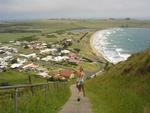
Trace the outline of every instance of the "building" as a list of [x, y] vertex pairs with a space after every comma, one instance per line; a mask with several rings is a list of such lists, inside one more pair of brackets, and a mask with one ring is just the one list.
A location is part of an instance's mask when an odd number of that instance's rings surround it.
[[54, 78], [58, 78], [56, 79], [63, 80], [70, 79], [74, 78], [74, 71], [69, 69], [65, 69], [67, 70], [61, 70], [57, 73], [55, 74]]

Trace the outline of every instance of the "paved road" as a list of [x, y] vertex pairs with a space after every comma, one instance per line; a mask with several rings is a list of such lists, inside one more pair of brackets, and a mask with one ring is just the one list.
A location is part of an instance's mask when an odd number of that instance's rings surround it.
[[69, 88], [71, 88], [71, 92], [72, 94], [68, 101], [67, 102], [62, 108], [62, 110], [58, 113], [92, 113], [92, 111], [90, 103], [87, 97], [81, 97], [81, 98], [80, 102], [77, 101], [78, 95], [77, 94], [77, 90], [75, 86], [76, 85], [73, 85]]

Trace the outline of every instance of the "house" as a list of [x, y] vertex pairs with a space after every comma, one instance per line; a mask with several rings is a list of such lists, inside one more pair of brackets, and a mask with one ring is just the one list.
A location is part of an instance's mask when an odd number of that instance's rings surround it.
[[21, 67], [23, 64], [21, 63], [15, 63], [10, 66], [12, 69], [13, 69]]
[[12, 53], [8, 51], [7, 51], [3, 54], [8, 56], [11, 55], [12, 55]]
[[35, 70], [38, 66], [32, 63], [28, 64], [24, 66], [23, 67], [24, 70], [28, 69], [31, 70]]
[[42, 50], [41, 49], [40, 54], [46, 54], [51, 53], [53, 54], [58, 51], [57, 50], [56, 48], [48, 49], [49, 48]]
[[50, 74], [49, 76], [47, 72], [40, 72], [36, 74], [39, 75], [45, 78], [46, 77], [51, 77]]
[[49, 61], [60, 62], [70, 59], [69, 58], [68, 56], [55, 56], [57, 57], [51, 56], [47, 56], [41, 59], [41, 60], [45, 61]]
[[54, 78], [56, 78], [60, 80], [70, 79], [74, 78], [74, 71], [69, 69], [65, 69], [67, 70], [61, 70], [56, 74], [55, 74]]
[[64, 49], [65, 48], [68, 46], [71, 46], [72, 44], [72, 40], [70, 39], [64, 39], [62, 43]]
[[42, 67], [37, 67], [36, 70], [36, 72], [43, 72], [48, 70]]
[[38, 75], [39, 75], [45, 78], [46, 77], [50, 78], [51, 76], [47, 73], [49, 73], [47, 69], [48, 68], [39, 67], [38, 66], [35, 70], [37, 74]]
[[15, 63], [10, 66], [12, 69], [19, 68], [22, 66], [24, 66], [22, 65], [28, 61], [26, 59], [22, 59], [22, 60], [18, 58], [17, 59], [17, 63]]
[[58, 73], [54, 78], [58, 80], [63, 80], [61, 81], [66, 80], [66, 78], [62, 76], [61, 77]]
[[8, 64], [3, 58], [0, 58], [0, 70], [1, 72], [5, 70], [7, 68]]
[[68, 60], [70, 58], [67, 56], [62, 56], [63, 60]]
[[69, 59], [68, 62], [72, 64], [78, 65], [80, 62], [80, 60], [75, 53], [71, 52], [68, 54]]
[[54, 57], [53, 61], [57, 62], [61, 62], [69, 58], [66, 56], [67, 57], [63, 56], [56, 56], [58, 57]]
[[17, 58], [17, 62], [18, 62], [23, 64], [27, 62], [27, 59], [23, 59]]
[[68, 50], [61, 50], [61, 53], [64, 54], [69, 54], [71, 52]]
[[76, 59], [70, 59], [67, 61], [71, 64], [77, 65], [80, 64], [80, 60]]
[[45, 50], [41, 50], [40, 53], [41, 54], [46, 54], [51, 52], [51, 49], [43, 49]]
[[0, 48], [0, 53], [8, 56], [8, 55], [12, 55], [12, 53], [17, 53], [18, 52], [16, 48], [12, 48], [7, 46], [4, 46]]
[[26, 54], [20, 54], [20, 56], [27, 58], [37, 58], [37, 57], [36, 53], [31, 53], [33, 54], [24, 55]]
[[60, 76], [62, 76], [68, 79], [70, 79], [74, 78], [74, 74], [73, 70], [65, 69], [67, 70], [62, 70], [58, 73], [60, 73]]
[[43, 58], [40, 60], [47, 61], [52, 61], [53, 60], [53, 56], [48, 56]]
[[10, 52], [17, 53], [18, 53], [18, 50], [15, 48], [11, 48]]
[[28, 47], [26, 48], [33, 49], [33, 45], [29, 44], [25, 46]]
[[6, 51], [0, 48], [0, 54], [6, 53], [4, 52]]
[[12, 59], [14, 57], [12, 56], [7, 56], [3, 58], [4, 61], [8, 61]]
[[72, 52], [71, 51], [68, 55], [69, 58], [72, 59], [76, 59], [77, 57], [78, 56], [74, 53]]
[[47, 47], [47, 43], [42, 43], [43, 48], [44, 47]]
[[20, 41], [16, 41], [14, 45], [19, 46], [21, 46], [22, 43]]

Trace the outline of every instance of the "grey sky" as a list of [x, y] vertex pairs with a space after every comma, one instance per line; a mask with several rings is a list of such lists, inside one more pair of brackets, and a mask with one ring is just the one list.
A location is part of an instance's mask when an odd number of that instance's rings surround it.
[[118, 18], [130, 17], [133, 18], [150, 18], [150, 12], [149, 14], [150, 8], [150, 0], [0, 0], [0, 19], [25, 19], [44, 18], [111, 18], [109, 17]]

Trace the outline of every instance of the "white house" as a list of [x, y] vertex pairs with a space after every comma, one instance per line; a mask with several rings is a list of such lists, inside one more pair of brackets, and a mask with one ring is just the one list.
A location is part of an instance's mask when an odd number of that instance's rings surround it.
[[15, 63], [10, 66], [12, 69], [22, 67], [20, 66], [24, 66], [22, 65], [27, 62], [27, 59], [22, 59], [22, 60], [18, 58], [17, 57], [17, 62], [19, 63]]
[[49, 48], [42, 50], [41, 49], [40, 54], [44, 54], [53, 53], [57, 51], [58, 50], [54, 48], [52, 49], [47, 49]]
[[18, 62], [23, 64], [27, 62], [27, 59], [23, 59], [17, 58], [17, 62]]
[[12, 53], [8, 51], [7, 51], [3, 54], [5, 55], [9, 56], [7, 55], [12, 55]]
[[41, 50], [40, 53], [41, 54], [46, 54], [51, 52], [51, 49], [43, 49], [45, 50]]
[[21, 63], [15, 63], [10, 66], [12, 69], [21, 67], [23, 64]]
[[23, 69], [30, 69], [28, 68], [33, 69], [34, 69], [38, 67], [38, 66], [32, 63], [28, 64], [24, 66], [23, 65]]
[[21, 45], [21, 42], [20, 41], [16, 41], [14, 45], [19, 46]]
[[2, 58], [0, 58], [0, 69], [6, 68], [8, 66], [8, 62], [7, 62]]
[[53, 56], [48, 56], [43, 58], [40, 60], [46, 61], [50, 61], [51, 60], [52, 61], [53, 60]]
[[36, 74], [39, 75], [45, 78], [46, 77], [50, 77], [50, 74], [49, 76], [47, 72], [40, 72]]
[[69, 54], [71, 52], [68, 50], [61, 50], [61, 53], [64, 54]]
[[55, 57], [53, 61], [60, 62], [64, 61], [65, 60], [70, 58], [66, 56], [58, 56], [56, 57]]
[[33, 53], [28, 55], [22, 54], [19, 55], [26, 58], [37, 58], [37, 57], [36, 53]]
[[13, 56], [7, 56], [2, 59], [5, 61], [7, 61], [13, 58]]

